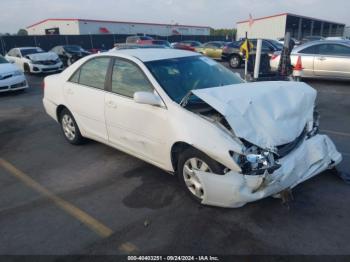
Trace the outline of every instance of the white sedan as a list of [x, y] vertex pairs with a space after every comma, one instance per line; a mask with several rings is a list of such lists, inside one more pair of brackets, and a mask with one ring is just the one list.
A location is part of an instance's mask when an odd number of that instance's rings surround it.
[[14, 63], [23, 71], [27, 73], [37, 74], [40, 73], [47, 73], [58, 72], [63, 70], [63, 64], [58, 55], [52, 52], [44, 52], [41, 48], [37, 47], [21, 47], [19, 48], [13, 48], [7, 53], [5, 57], [9, 62]]
[[273, 195], [277, 195], [284, 190], [289, 189], [329, 168], [335, 167], [343, 158], [327, 135], [318, 134], [318, 119], [314, 109], [316, 91], [305, 83], [289, 82], [267, 82], [245, 83], [235, 74], [216, 62], [197, 53], [179, 50], [165, 49], [131, 49], [108, 52], [83, 58], [58, 75], [45, 77], [43, 103], [47, 113], [60, 124], [64, 135], [70, 144], [81, 144], [85, 137], [102, 142], [148, 162], [178, 176], [184, 188], [196, 200], [204, 204], [226, 207], [239, 207], [249, 202]]
[[8, 62], [5, 58], [0, 55], [0, 92], [5, 92], [12, 91], [21, 90], [25, 89], [29, 87], [27, 83], [26, 79], [23, 73], [14, 65]]

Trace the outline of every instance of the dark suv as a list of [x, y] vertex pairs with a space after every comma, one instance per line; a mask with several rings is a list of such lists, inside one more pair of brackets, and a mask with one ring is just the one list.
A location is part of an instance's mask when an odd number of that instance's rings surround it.
[[51, 52], [53, 52], [57, 54], [65, 66], [69, 66], [79, 59], [88, 55], [92, 53], [87, 51], [80, 46], [76, 45], [63, 45], [61, 46], [57, 46], [53, 48], [52, 48]]
[[[222, 60], [225, 61], [229, 62], [230, 67], [233, 68], [240, 68], [244, 60], [243, 54], [240, 51], [240, 46], [243, 44], [244, 40], [240, 40], [240, 41], [233, 42], [226, 45], [223, 49], [222, 56]], [[283, 45], [277, 41], [274, 40], [264, 39], [262, 41], [262, 53], [264, 54], [273, 55], [275, 52], [280, 51], [283, 49]], [[251, 54], [255, 54], [257, 42], [257, 39], [249, 39], [249, 41], [254, 45], [253, 50], [251, 50]]]

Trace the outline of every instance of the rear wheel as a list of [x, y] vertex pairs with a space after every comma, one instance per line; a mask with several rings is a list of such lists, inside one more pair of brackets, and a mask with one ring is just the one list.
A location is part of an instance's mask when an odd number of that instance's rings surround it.
[[229, 60], [229, 63], [230, 67], [236, 69], [241, 67], [241, 58], [237, 55], [232, 55]]
[[180, 182], [193, 199], [199, 202], [201, 202], [204, 197], [205, 192], [203, 186], [194, 171], [199, 171], [212, 173], [219, 174], [224, 174], [224, 166], [209, 157], [200, 151], [193, 148], [189, 148], [182, 153], [179, 157], [177, 169], [178, 177]]
[[79, 145], [83, 143], [84, 139], [81, 134], [77, 124], [74, 118], [71, 113], [67, 109], [63, 109], [61, 113], [60, 114], [60, 122], [63, 133], [68, 142], [75, 145]]

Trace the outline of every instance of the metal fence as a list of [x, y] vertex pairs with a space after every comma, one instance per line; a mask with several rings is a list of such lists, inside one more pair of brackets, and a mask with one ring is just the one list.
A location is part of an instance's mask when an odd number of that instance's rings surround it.
[[[36, 46], [40, 47], [44, 50], [49, 50], [58, 45], [65, 45], [70, 44], [79, 45], [86, 49], [91, 49], [95, 48], [102, 49], [109, 49], [113, 47], [114, 43], [125, 43], [126, 38], [131, 35], [113, 34], [106, 35], [51, 35], [29, 36], [0, 36], [0, 53], [4, 55], [11, 49], [15, 47], [30, 46]], [[167, 37], [163, 37], [154, 35], [152, 37], [156, 39], [168, 40], [170, 42], [178, 42], [184, 40], [193, 40], [202, 42], [202, 43], [210, 41], [226, 41], [226, 36], [194, 36], [176, 35]]]

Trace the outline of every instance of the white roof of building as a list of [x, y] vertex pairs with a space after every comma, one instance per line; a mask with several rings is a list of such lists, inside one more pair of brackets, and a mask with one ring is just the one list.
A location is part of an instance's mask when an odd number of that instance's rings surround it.
[[183, 57], [198, 56], [199, 54], [195, 52], [188, 51], [175, 49], [169, 49], [163, 48], [165, 49], [157, 48], [141, 48], [139, 49], [129, 49], [115, 50], [111, 50], [110, 53], [112, 53], [128, 55], [135, 57], [144, 62], [146, 62], [160, 60]]

